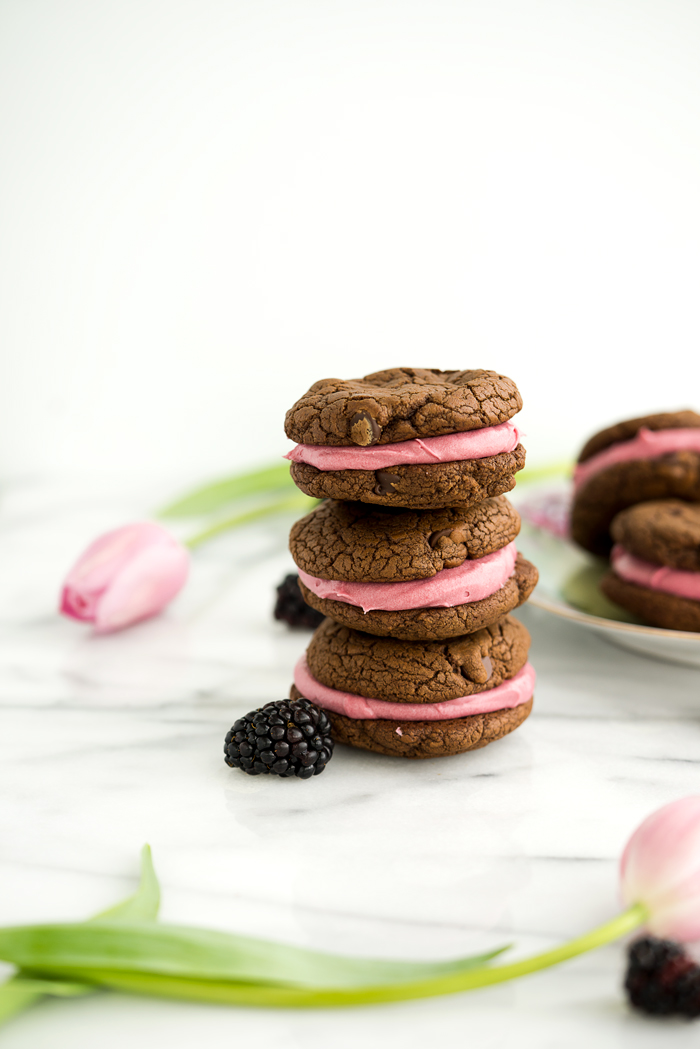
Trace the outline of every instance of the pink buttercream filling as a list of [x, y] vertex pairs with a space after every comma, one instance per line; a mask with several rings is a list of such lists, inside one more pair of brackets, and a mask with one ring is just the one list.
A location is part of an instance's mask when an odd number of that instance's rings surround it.
[[393, 466], [429, 464], [477, 459], [511, 451], [517, 446], [521, 435], [518, 429], [510, 420], [498, 425], [465, 432], [362, 448], [356, 446], [336, 447], [331, 446], [298, 444], [284, 457], [292, 461], [311, 465], [322, 471], [361, 470], [377, 470]]
[[431, 607], [451, 607], [481, 600], [498, 591], [513, 574], [517, 556], [515, 541], [506, 546], [479, 559], [465, 561], [462, 565], [451, 569], [444, 569], [431, 578], [399, 582], [350, 582], [320, 579], [298, 569], [300, 579], [306, 587], [321, 598], [339, 601], [360, 607], [366, 612], [374, 610], [395, 611]]
[[676, 451], [687, 450], [700, 452], [700, 428], [683, 428], [653, 431], [642, 427], [634, 438], [614, 444], [575, 467], [574, 476], [574, 483], [576, 490], [581, 487], [594, 475], [618, 463], [640, 459], [653, 459]]
[[652, 564], [636, 557], [617, 543], [611, 553], [611, 563], [614, 571], [621, 578], [637, 585], [664, 592], [680, 597], [700, 601], [700, 573]]
[[304, 654], [295, 667], [294, 682], [297, 688], [304, 697], [328, 710], [356, 719], [388, 719], [396, 721], [437, 721], [512, 708], [527, 702], [533, 694], [535, 682], [535, 669], [528, 663], [512, 678], [491, 690], [436, 703], [399, 703], [367, 698], [327, 687], [314, 678], [309, 670]]

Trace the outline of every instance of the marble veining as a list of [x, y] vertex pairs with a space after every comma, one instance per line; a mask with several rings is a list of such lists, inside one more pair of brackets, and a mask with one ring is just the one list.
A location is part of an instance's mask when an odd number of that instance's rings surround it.
[[[54, 614], [61, 577], [81, 548], [100, 531], [143, 516], [169, 492], [163, 481], [28, 482], [5, 487], [0, 508], [0, 784], [0, 922], [82, 919], [132, 890], [141, 843], [150, 841], [164, 889], [163, 917], [346, 952], [414, 958], [447, 956], [513, 941], [516, 956], [554, 944], [611, 916], [616, 908], [616, 865], [626, 837], [649, 810], [696, 789], [700, 747], [699, 671], [646, 659], [533, 608], [519, 613], [533, 635], [531, 658], [539, 674], [533, 715], [516, 734], [473, 754], [416, 763], [340, 748], [322, 776], [307, 782], [250, 778], [226, 768], [221, 755], [224, 733], [236, 717], [265, 701], [287, 695], [293, 666], [309, 639], [270, 618], [274, 586], [293, 563], [285, 547], [291, 516], [260, 522], [198, 550], [188, 586], [164, 617], [102, 639]], [[328, 1013], [226, 1009], [99, 994], [74, 1002], [46, 1002], [6, 1027], [0, 1036], [7, 1049], [58, 1047], [180, 1046], [229, 1040], [247, 1044], [412, 1047], [432, 1043], [499, 1047], [658, 1046], [665, 1036], [681, 1047], [697, 1044], [698, 1027], [675, 1023], [666, 1028], [629, 1014], [621, 995], [622, 950], [612, 947], [517, 983], [451, 998]]]

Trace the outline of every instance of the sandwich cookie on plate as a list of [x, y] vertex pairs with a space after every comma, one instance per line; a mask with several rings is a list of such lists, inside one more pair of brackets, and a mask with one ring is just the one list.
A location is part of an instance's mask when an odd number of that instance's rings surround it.
[[618, 514], [612, 522], [611, 531], [615, 543], [611, 555], [611, 570], [602, 578], [601, 588], [607, 597], [651, 625], [681, 631], [700, 632], [700, 504], [691, 504], [676, 500], [662, 500], [641, 503]]
[[690, 410], [656, 414], [624, 421], [595, 434], [582, 449], [574, 474], [575, 489], [571, 518], [571, 536], [579, 545], [596, 554], [607, 556], [612, 546], [610, 527], [613, 518], [624, 509], [641, 502], [670, 498], [700, 501], [700, 414]]

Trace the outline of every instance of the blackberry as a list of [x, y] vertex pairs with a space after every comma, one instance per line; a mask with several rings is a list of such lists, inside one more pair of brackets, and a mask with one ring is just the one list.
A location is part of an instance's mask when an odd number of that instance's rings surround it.
[[657, 1015], [680, 1015], [690, 1018], [700, 1016], [700, 969], [678, 944], [647, 935], [630, 946], [628, 954], [628, 967], [624, 984], [630, 1003], [636, 1008], [644, 1012]]
[[273, 615], [276, 619], [287, 622], [290, 626], [311, 629], [315, 629], [320, 625], [324, 618], [323, 614], [307, 605], [303, 599], [299, 585], [298, 575], [290, 572], [276, 589], [277, 597]]
[[271, 702], [237, 720], [225, 738], [224, 751], [226, 764], [233, 768], [239, 768], [251, 775], [266, 774], [307, 779], [322, 772], [332, 756], [334, 744], [330, 734], [331, 726], [325, 712], [306, 699]]

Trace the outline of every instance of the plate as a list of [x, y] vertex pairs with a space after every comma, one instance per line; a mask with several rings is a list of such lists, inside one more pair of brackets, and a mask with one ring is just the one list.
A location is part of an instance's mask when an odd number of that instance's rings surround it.
[[522, 516], [522, 526], [517, 548], [536, 565], [541, 576], [538, 585], [528, 603], [598, 633], [614, 644], [652, 658], [700, 668], [700, 633], [669, 630], [646, 625], [608, 600], [598, 589], [598, 583], [608, 567], [607, 561], [593, 556], [575, 545], [565, 536], [571, 493], [571, 484], [564, 481], [536, 486], [525, 484], [512, 500]]

